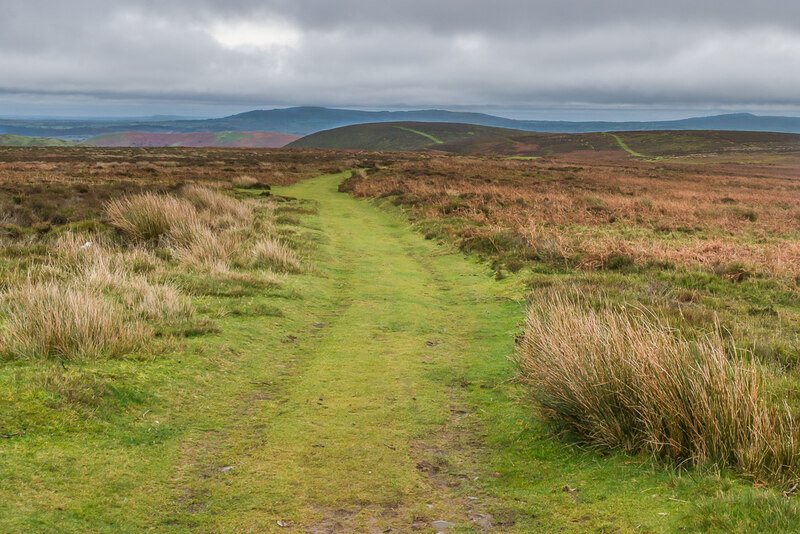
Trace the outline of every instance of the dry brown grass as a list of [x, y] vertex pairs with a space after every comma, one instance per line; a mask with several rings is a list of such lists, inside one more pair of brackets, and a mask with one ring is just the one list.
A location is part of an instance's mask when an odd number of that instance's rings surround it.
[[187, 199], [208, 215], [205, 220], [214, 227], [227, 227], [248, 224], [252, 216], [253, 209], [248, 203], [235, 199], [220, 192], [206, 187], [195, 185], [188, 185], [181, 189], [181, 196]]
[[718, 266], [738, 261], [757, 273], [792, 279], [800, 276], [797, 242], [800, 238], [800, 222], [796, 206], [800, 204], [800, 183], [796, 178], [796, 167], [789, 165], [693, 165], [625, 160], [621, 162], [557, 159], [530, 161], [495, 161], [453, 156], [433, 156], [429, 160], [400, 162], [388, 169], [371, 172], [368, 179], [354, 177], [343, 186], [358, 196], [392, 196], [396, 202], [412, 209], [414, 217], [429, 220], [454, 221], [448, 233], [468, 246], [470, 241], [485, 240], [503, 232], [514, 234], [531, 245], [527, 251], [560, 265], [589, 269], [602, 268], [607, 264], [608, 250], [615, 249], [636, 264], [663, 263], [714, 270]]
[[177, 232], [169, 234], [169, 245], [174, 258], [179, 264], [204, 269], [218, 269], [240, 264], [240, 259], [243, 253], [244, 241], [240, 233], [235, 231], [226, 231], [220, 232], [203, 225], [196, 225], [184, 228]]
[[231, 183], [233, 187], [240, 188], [252, 188], [256, 187], [260, 184], [258, 180], [252, 176], [246, 175], [242, 175], [236, 177], [232, 179]]
[[3, 307], [7, 316], [0, 338], [0, 345], [5, 356], [16, 359], [54, 359], [65, 360], [96, 359], [106, 357], [119, 357], [136, 351], [143, 347], [151, 334], [146, 326], [127, 315], [122, 307], [113, 303], [91, 288], [85, 288], [51, 282], [43, 283], [28, 283], [6, 292], [2, 296]]
[[302, 269], [302, 265], [292, 249], [282, 241], [272, 238], [263, 238], [256, 242], [252, 251], [252, 263], [254, 267], [267, 268], [277, 272], [300, 272]]
[[630, 452], [645, 451], [680, 462], [687, 461], [699, 465], [713, 464], [731, 468], [759, 481], [776, 482], [797, 481], [800, 477], [800, 431], [787, 410], [773, 406], [768, 402], [762, 369], [744, 354], [728, 354], [718, 333], [696, 341], [689, 341], [665, 323], [645, 313], [609, 309], [593, 310], [579, 297], [570, 298], [557, 290], [536, 297], [529, 312], [517, 359], [521, 381], [528, 386], [536, 403], [548, 418], [564, 425], [588, 442]]
[[112, 200], [106, 205], [105, 211], [109, 224], [131, 239], [144, 242], [156, 240], [170, 232], [180, 228], [191, 227], [199, 224], [199, 217], [196, 209], [190, 201], [169, 195], [161, 195], [150, 193], [144, 193], [139, 195], [130, 196]]

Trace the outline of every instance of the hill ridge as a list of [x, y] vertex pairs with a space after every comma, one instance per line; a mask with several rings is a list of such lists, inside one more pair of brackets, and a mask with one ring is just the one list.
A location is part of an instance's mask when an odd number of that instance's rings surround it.
[[731, 113], [664, 121], [574, 121], [518, 120], [481, 113], [434, 109], [399, 111], [373, 111], [307, 106], [285, 108], [258, 109], [214, 119], [172, 120], [36, 120], [0, 119], [0, 133], [23, 135], [80, 139], [100, 134], [133, 131], [170, 133], [237, 131], [241, 132], [264, 131], [306, 135], [343, 126], [384, 122], [446, 122], [515, 129], [534, 132], [565, 133], [579, 133], [613, 131], [698, 130], [770, 131], [800, 134], [800, 117], [754, 115], [750, 113]]

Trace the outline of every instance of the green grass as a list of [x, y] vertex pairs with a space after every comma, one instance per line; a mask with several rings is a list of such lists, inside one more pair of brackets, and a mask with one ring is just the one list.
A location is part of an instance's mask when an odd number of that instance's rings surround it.
[[619, 136], [613, 133], [608, 133], [608, 135], [612, 136], [616, 141], [620, 147], [634, 157], [643, 158], [647, 157], [645, 155], [635, 151], [628, 146]]
[[436, 144], [444, 144], [443, 141], [430, 134], [417, 130], [410, 128], [400, 126], [396, 126], [396, 128], [413, 133], [420, 135], [430, 140]]
[[459, 525], [448, 532], [479, 532], [479, 521], [492, 521], [497, 532], [673, 532], [683, 527], [716, 531], [794, 531], [799, 526], [795, 507], [774, 491], [758, 489], [729, 476], [667, 469], [645, 458], [585, 451], [551, 435], [512, 383], [514, 340], [525, 312], [526, 274], [494, 282], [492, 270], [411, 231], [402, 215], [387, 203], [384, 210], [336, 191], [343, 175], [328, 175], [287, 188], [273, 188], [273, 193], [309, 200], [319, 208], [294, 210], [299, 223], [282, 231], [312, 255], [319, 272], [287, 278], [282, 287], [195, 298], [197, 307], [218, 322], [222, 332], [168, 345], [152, 358], [126, 359], [71, 367], [109, 390], [91, 405], [66, 401], [58, 390], [34, 390], [27, 385], [39, 371], [22, 362], [0, 367], [0, 434], [12, 436], [0, 440], [0, 532], [186, 532], [387, 531], [431, 530], [430, 521], [447, 520]]

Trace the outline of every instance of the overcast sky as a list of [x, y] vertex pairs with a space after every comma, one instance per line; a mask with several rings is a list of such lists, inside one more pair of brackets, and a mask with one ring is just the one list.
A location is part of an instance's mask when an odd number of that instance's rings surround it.
[[800, 115], [800, 0], [677, 0], [654, 2], [643, 0], [222, 0], [25, 0], [0, 0], [0, 115], [127, 115], [170, 114], [217, 116], [256, 108], [310, 105], [389, 109], [429, 107], [484, 110], [528, 118], [663, 118], [733, 110]]

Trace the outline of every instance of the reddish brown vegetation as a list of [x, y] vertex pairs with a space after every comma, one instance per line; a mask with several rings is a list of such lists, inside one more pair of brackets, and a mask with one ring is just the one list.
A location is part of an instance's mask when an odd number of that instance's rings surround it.
[[324, 172], [338, 172], [360, 162], [347, 155], [318, 151], [254, 149], [245, 150], [225, 149], [157, 148], [152, 149], [130, 148], [111, 149], [71, 147], [67, 148], [0, 148], [0, 223], [6, 232], [16, 232], [15, 227], [36, 227], [46, 232], [50, 227], [97, 217], [108, 200], [146, 191], [161, 193], [175, 191], [187, 183], [230, 184], [245, 173], [262, 184], [285, 185]]
[[260, 132], [225, 132], [221, 135], [213, 132], [165, 133], [135, 132], [124, 132], [100, 136], [87, 141], [91, 145], [101, 147], [170, 147], [174, 146], [191, 147], [225, 147], [248, 148], [280, 148], [300, 138], [300, 136], [282, 133], [258, 131]]
[[370, 172], [368, 179], [354, 178], [343, 186], [358, 196], [393, 196], [397, 203], [412, 207], [417, 217], [443, 221], [443, 230], [469, 248], [470, 242], [489, 240], [499, 253], [508, 252], [508, 241], [533, 258], [589, 269], [603, 268], [620, 258], [638, 264], [666, 263], [683, 266], [700, 266], [736, 277], [742, 274], [727, 271], [734, 263], [745, 270], [791, 278], [800, 277], [800, 181], [797, 177], [797, 162], [780, 165], [708, 165], [637, 161], [611, 157], [603, 153], [587, 153], [554, 159], [530, 161], [502, 161], [439, 155], [423, 161], [405, 161], [392, 167]]

